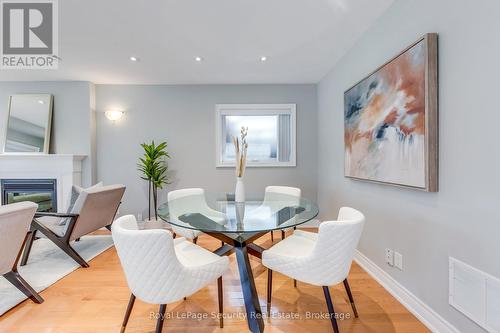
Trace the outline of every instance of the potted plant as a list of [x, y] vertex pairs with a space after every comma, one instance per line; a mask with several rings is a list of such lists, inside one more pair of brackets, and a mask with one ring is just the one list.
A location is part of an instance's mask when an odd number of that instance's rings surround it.
[[168, 166], [165, 159], [170, 157], [166, 149], [167, 147], [167, 143], [163, 142], [157, 145], [152, 140], [151, 144], [144, 143], [140, 144], [144, 151], [144, 156], [139, 158], [138, 169], [142, 174], [141, 179], [148, 180], [148, 217], [150, 221], [152, 217], [151, 210], [153, 206], [155, 220], [158, 220], [158, 190], [163, 188], [164, 184], [168, 184], [168, 174], [167, 176]]

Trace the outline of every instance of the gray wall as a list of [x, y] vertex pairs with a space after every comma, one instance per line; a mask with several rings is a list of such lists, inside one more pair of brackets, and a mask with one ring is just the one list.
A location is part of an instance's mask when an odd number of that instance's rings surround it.
[[[172, 158], [169, 163], [173, 183], [166, 190], [189, 187], [201, 187], [215, 191], [233, 191], [235, 183], [234, 169], [230, 168], [217, 169], [215, 157], [215, 103], [297, 103], [297, 167], [285, 168], [248, 168], [245, 177], [246, 192], [262, 192], [267, 184], [298, 186], [303, 189], [304, 195], [316, 200], [317, 139], [316, 133], [317, 121], [317, 94], [315, 85], [210, 85], [188, 86], [136, 85], [96, 85], [97, 117], [97, 161], [98, 179], [106, 183], [124, 183], [127, 187], [124, 201], [119, 213], [145, 213], [147, 208], [147, 184], [139, 178], [136, 163], [142, 153], [140, 143], [154, 140], [158, 142], [167, 140]], [[114, 123], [105, 118], [103, 111], [115, 108], [126, 110], [121, 120]], [[165, 191], [163, 191], [160, 201], [166, 201]]]
[[[498, 124], [500, 120], [499, 108], [494, 99], [498, 95], [500, 69], [499, 62], [500, 46], [498, 42], [500, 1], [440, 0], [399, 0], [391, 7], [318, 85], [318, 135], [319, 141], [318, 194], [322, 218], [335, 218], [339, 206], [346, 205], [358, 208], [366, 214], [368, 220], [358, 249], [408, 289], [463, 332], [484, 332], [479, 327], [448, 305], [448, 257], [452, 256], [500, 278], [499, 252], [500, 218], [500, 155], [498, 147]], [[439, 32], [440, 164], [440, 193], [429, 193], [350, 180], [343, 177], [343, 94], [345, 90], [427, 32]], [[384, 248], [393, 248], [404, 255], [404, 271], [390, 268], [384, 262]]]
[[90, 185], [93, 181], [95, 177], [95, 167], [93, 167], [94, 160], [91, 158], [95, 153], [95, 148], [92, 147], [92, 141], [95, 136], [91, 129], [91, 120], [93, 117], [93, 111], [90, 104], [91, 100], [91, 83], [78, 81], [68, 81], [64, 82], [0, 82], [0, 134], [3, 138], [5, 129], [8, 111], [8, 99], [10, 95], [17, 94], [41, 94], [45, 93], [54, 95], [54, 104], [50, 153], [85, 155], [89, 156], [83, 162], [82, 178], [83, 185]]

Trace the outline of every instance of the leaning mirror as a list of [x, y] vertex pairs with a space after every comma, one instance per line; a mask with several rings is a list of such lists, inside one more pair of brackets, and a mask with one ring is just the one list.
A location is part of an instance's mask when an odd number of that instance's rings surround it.
[[3, 148], [3, 153], [48, 153], [50, 141], [52, 111], [53, 97], [49, 94], [21, 94], [9, 96], [8, 116]]

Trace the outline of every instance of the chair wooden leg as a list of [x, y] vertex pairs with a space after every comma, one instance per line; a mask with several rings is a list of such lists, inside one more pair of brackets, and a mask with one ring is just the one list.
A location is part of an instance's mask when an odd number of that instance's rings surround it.
[[38, 304], [42, 303], [44, 301], [42, 297], [23, 279], [17, 271], [11, 271], [2, 275], [12, 284], [24, 294], [28, 297], [34, 302]]
[[120, 333], [124, 333], [130, 316], [131, 314], [132, 309], [134, 305], [135, 301], [136, 298], [134, 294], [131, 294], [129, 301], [123, 321]]
[[174, 239], [175, 239], [177, 235], [176, 234], [174, 231], [172, 235]]
[[162, 332], [165, 315], [166, 309], [166, 304], [161, 304], [159, 310], [159, 314], [156, 327], [156, 333], [160, 333]]
[[219, 277], [217, 281], [218, 285], [218, 296], [219, 316], [219, 320], [220, 328], [223, 328], [224, 324], [223, 319], [223, 284], [222, 277], [223, 276]]
[[[39, 231], [43, 234], [56, 245], [68, 255], [84, 268], [88, 268], [89, 266], [87, 262], [70, 246], [69, 241], [69, 237], [65, 237], [63, 238], [58, 236], [51, 231], [47, 228], [39, 223], [35, 220], [32, 221], [32, 228]], [[71, 232], [71, 231], [67, 231], [67, 235]]]
[[273, 231], [270, 232], [271, 236], [271, 241], [274, 242], [274, 238]]
[[272, 289], [272, 270], [268, 269], [268, 273], [267, 290], [267, 317], [270, 318], [271, 307]]
[[344, 285], [344, 286], [348, 295], [349, 300], [351, 304], [352, 309], [354, 313], [355, 318], [358, 318], [358, 314], [352, 294], [350, 288], [347, 278], [343, 281]]
[[297, 281], [298, 280], [294, 279], [294, 287], [297, 288]]
[[193, 238], [193, 243], [196, 244], [197, 244], [198, 237], [194, 237], [196, 238]]
[[281, 230], [281, 239], [283, 240], [286, 236], [286, 234], [284, 230]]
[[221, 241], [221, 246], [224, 246], [225, 245], [224, 241]]
[[32, 246], [35, 239], [36, 234], [36, 230], [30, 231], [27, 237], [23, 253], [21, 261], [20, 266], [22, 266], [26, 265]]
[[88, 268], [89, 266], [89, 264], [72, 248], [69, 244], [65, 243], [61, 243], [59, 244], [55, 244], [57, 245], [67, 254], [74, 260], [82, 267], [84, 268]]
[[324, 286], [322, 287], [323, 289], [325, 298], [330, 317], [330, 318], [334, 333], [339, 333], [339, 331], [335, 315], [335, 313], [334, 309], [329, 290], [328, 286]]

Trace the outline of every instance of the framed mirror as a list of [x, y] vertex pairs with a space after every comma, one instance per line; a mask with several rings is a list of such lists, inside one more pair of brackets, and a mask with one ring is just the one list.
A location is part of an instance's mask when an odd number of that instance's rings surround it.
[[8, 118], [6, 124], [4, 143], [2, 149], [4, 153], [43, 153], [47, 154], [49, 150], [53, 101], [53, 96], [49, 94], [20, 94], [18, 95], [13, 95], [9, 97], [8, 112]]

